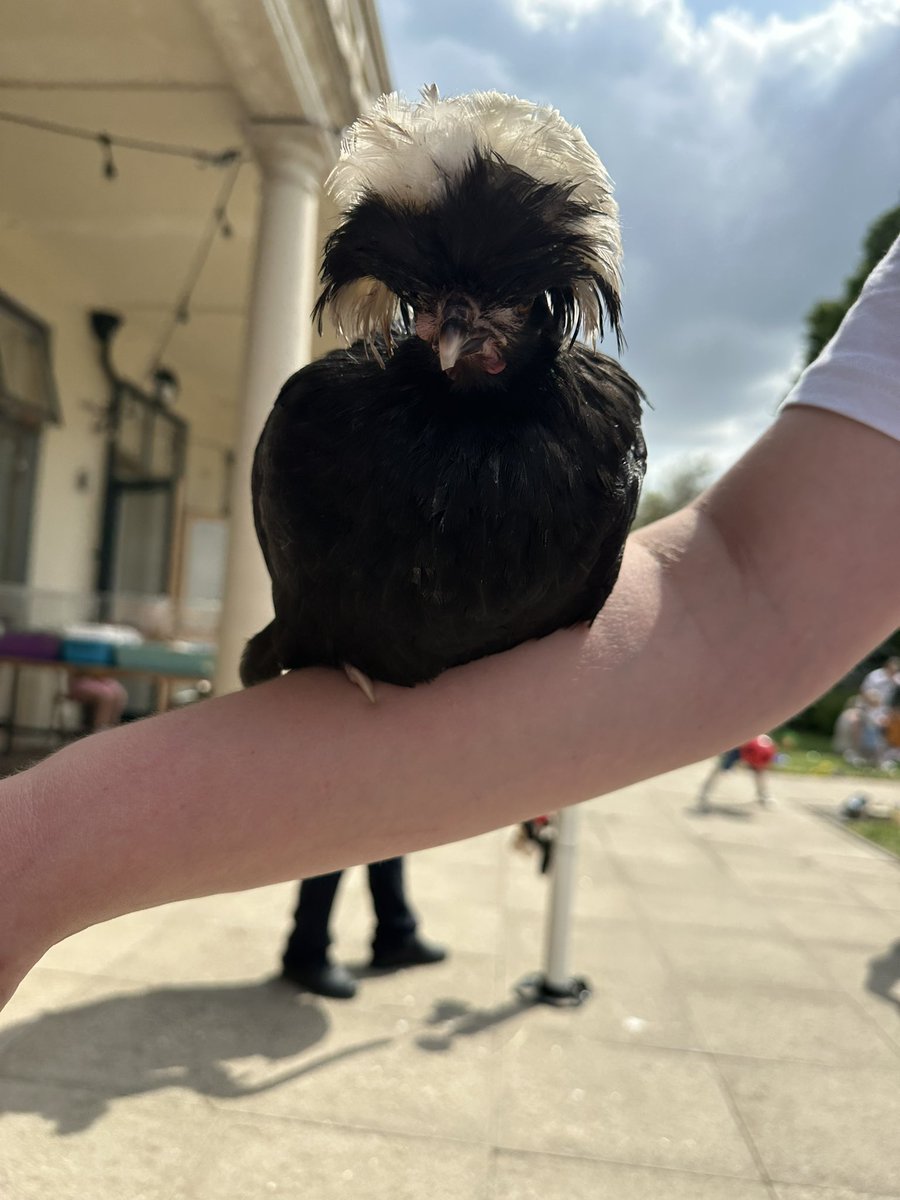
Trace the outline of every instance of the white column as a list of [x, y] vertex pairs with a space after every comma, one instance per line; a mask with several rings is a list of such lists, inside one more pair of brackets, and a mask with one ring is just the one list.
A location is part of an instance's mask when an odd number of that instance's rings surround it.
[[239, 688], [238, 666], [245, 642], [272, 619], [269, 579], [253, 527], [249, 474], [256, 442], [282, 384], [291, 374], [310, 361], [312, 338], [310, 312], [314, 302], [318, 263], [317, 218], [324, 159], [319, 149], [299, 130], [253, 130], [262, 168], [261, 202], [248, 318], [242, 386], [242, 406], [232, 487], [229, 550], [215, 690], [218, 695]]

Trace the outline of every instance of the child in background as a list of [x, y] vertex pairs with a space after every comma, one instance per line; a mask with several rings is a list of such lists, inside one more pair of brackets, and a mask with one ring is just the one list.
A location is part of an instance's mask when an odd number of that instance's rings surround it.
[[704, 783], [698, 796], [697, 807], [698, 811], [705, 812], [710, 810], [709, 798], [714, 783], [722, 773], [729, 771], [739, 762], [743, 762], [752, 772], [756, 789], [757, 801], [761, 807], [766, 807], [772, 802], [767, 789], [767, 770], [776, 756], [776, 748], [772, 739], [763, 733], [738, 747], [725, 752], [716, 760], [713, 770]]

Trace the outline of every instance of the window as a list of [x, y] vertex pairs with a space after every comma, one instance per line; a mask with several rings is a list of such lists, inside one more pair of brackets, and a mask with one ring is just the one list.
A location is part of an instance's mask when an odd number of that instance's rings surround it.
[[60, 419], [58, 398], [51, 365], [50, 336], [47, 326], [0, 293], [0, 410], [5, 416], [29, 424], [58, 423]]
[[0, 582], [23, 583], [27, 577], [28, 557], [41, 430], [45, 422], [59, 422], [59, 404], [51, 365], [50, 336], [47, 326], [0, 293]]
[[175, 482], [183, 473], [187, 434], [186, 422], [152, 398], [125, 381], [119, 381], [111, 411], [112, 475], [115, 481], [158, 481]]
[[98, 575], [99, 592], [161, 594], [168, 592], [171, 574], [179, 482], [184, 469], [188, 429], [186, 422], [151, 396], [124, 380], [116, 380], [110, 412], [108, 468], [103, 530]]
[[0, 410], [0, 583], [25, 583], [27, 575], [34, 484], [38, 451], [39, 430], [6, 418]]

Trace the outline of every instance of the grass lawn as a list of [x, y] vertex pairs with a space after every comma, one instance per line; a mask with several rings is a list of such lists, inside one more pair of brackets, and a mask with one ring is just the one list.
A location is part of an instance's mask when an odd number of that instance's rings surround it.
[[847, 828], [877, 844], [887, 850], [900, 857], [900, 824], [890, 820], [862, 819], [847, 823]]
[[[851, 765], [831, 749], [830, 739], [825, 736], [783, 729], [773, 735], [779, 746], [779, 757], [772, 770], [792, 773], [896, 780], [900, 786], [900, 769], [887, 771], [872, 767], [860, 767]], [[847, 829], [877, 844], [900, 858], [900, 824], [892, 820], [867, 818], [845, 822]]]
[[872, 767], [851, 765], [831, 749], [831, 742], [827, 736], [783, 729], [772, 734], [779, 746], [779, 758], [773, 766], [773, 770], [794, 773], [900, 780], [900, 770], [887, 771]]

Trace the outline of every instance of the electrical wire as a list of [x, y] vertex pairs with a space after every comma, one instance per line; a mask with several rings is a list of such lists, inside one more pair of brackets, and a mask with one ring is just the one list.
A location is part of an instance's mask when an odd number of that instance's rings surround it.
[[[242, 156], [242, 149], [233, 147], [218, 151], [110, 134], [102, 130], [92, 130], [22, 114], [0, 111], [0, 121], [76, 139], [98, 143], [107, 155], [115, 147], [190, 159], [201, 164], [219, 167], [227, 167]], [[106, 166], [104, 172], [108, 178], [114, 178]], [[106, 164], [111, 160], [107, 156]]]
[[227, 238], [232, 236], [232, 230], [227, 215], [227, 206], [242, 165], [242, 159], [233, 162], [219, 189], [213, 207], [175, 303], [171, 314], [164, 326], [156, 347], [149, 360], [146, 372], [146, 377], [151, 377], [158, 368], [178, 326], [187, 323], [190, 318], [190, 306], [193, 295], [209, 256], [217, 234]]
[[[104, 178], [113, 182], [120, 174], [112, 151], [118, 148], [191, 160], [200, 165], [223, 169], [226, 173], [172, 311], [164, 326], [146, 371], [148, 378], [157, 370], [178, 326], [189, 321], [191, 300], [209, 256], [217, 233], [227, 238], [233, 234], [227, 215], [227, 206], [241, 167], [248, 157], [244, 147], [231, 147], [217, 151], [183, 145], [112, 134], [24, 114], [0, 110], [0, 122], [93, 143], [99, 147], [102, 156], [101, 169]], [[342, 131], [303, 117], [268, 120], [266, 124], [288, 124], [307, 127], [338, 136]]]

